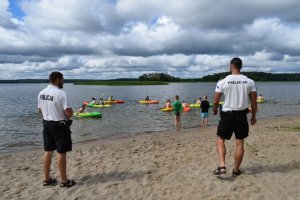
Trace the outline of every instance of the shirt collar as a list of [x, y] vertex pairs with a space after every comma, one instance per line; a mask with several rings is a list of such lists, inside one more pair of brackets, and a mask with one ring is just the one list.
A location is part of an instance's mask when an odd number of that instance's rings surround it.
[[55, 88], [59, 89], [59, 87], [55, 85], [51, 84], [50, 85], [49, 83], [48, 88], [52, 88], [50, 87]]

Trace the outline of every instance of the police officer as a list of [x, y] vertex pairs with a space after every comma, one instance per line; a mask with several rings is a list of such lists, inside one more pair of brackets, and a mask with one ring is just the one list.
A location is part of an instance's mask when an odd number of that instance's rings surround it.
[[55, 185], [57, 181], [56, 179], [50, 177], [50, 170], [52, 155], [54, 150], [58, 151], [57, 152], [57, 164], [60, 174], [61, 183], [60, 184], [61, 187], [71, 187], [76, 184], [74, 180], [67, 179], [66, 170], [66, 153], [72, 150], [72, 144], [70, 126], [72, 121], [68, 119], [73, 116], [73, 110], [68, 104], [66, 93], [62, 90], [64, 82], [63, 74], [59, 72], [55, 71], [49, 75], [49, 79], [50, 83], [47, 88], [43, 89], [38, 96], [38, 106], [39, 112], [41, 112], [43, 116], [43, 136], [45, 155], [44, 153], [43, 161], [44, 179], [43, 184], [44, 186]]
[[249, 131], [249, 127], [247, 119], [247, 115], [249, 104], [251, 102], [252, 115], [251, 119], [251, 123], [253, 126], [256, 122], [256, 117], [257, 105], [256, 101], [257, 95], [256, 89], [254, 81], [245, 76], [240, 73], [242, 66], [242, 60], [239, 58], [233, 58], [230, 63], [230, 70], [231, 74], [224, 79], [220, 80], [217, 84], [215, 91], [213, 112], [215, 116], [217, 114], [218, 110], [219, 103], [223, 93], [225, 97], [224, 104], [220, 113], [221, 117], [218, 127], [217, 132], [217, 147], [219, 159], [219, 166], [213, 173], [216, 175], [226, 174], [225, 159], [226, 150], [225, 145], [225, 139], [229, 140], [234, 132], [236, 140], [235, 162], [235, 166], [232, 173], [233, 176], [238, 176], [242, 173], [240, 170], [240, 165], [241, 165], [244, 153], [244, 140], [248, 135]]

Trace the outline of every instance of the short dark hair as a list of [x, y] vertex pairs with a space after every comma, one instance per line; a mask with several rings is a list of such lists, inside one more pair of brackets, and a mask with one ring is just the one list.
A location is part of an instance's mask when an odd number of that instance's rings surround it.
[[230, 62], [231, 65], [233, 65], [240, 70], [242, 67], [242, 60], [240, 58], [236, 57], [237, 58], [233, 58]]
[[49, 80], [52, 84], [53, 83], [57, 80], [55, 79], [60, 79], [60, 80], [63, 78], [63, 74], [57, 71], [52, 72], [49, 76]]

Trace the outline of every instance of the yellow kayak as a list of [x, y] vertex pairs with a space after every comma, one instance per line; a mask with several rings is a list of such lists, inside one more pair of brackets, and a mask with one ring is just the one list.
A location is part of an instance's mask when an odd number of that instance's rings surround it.
[[169, 112], [173, 111], [173, 110], [172, 106], [171, 108], [164, 108], [160, 110], [163, 112]]

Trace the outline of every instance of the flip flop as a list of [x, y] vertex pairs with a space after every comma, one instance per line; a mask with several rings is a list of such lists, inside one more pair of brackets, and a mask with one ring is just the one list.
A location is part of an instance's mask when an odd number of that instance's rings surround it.
[[49, 178], [49, 180], [44, 180], [43, 182], [43, 186], [46, 186], [53, 185], [58, 182], [57, 181], [57, 180], [53, 178]]
[[77, 183], [73, 180], [67, 180], [65, 183], [63, 182], [60, 183], [60, 187], [71, 187], [75, 185]]

